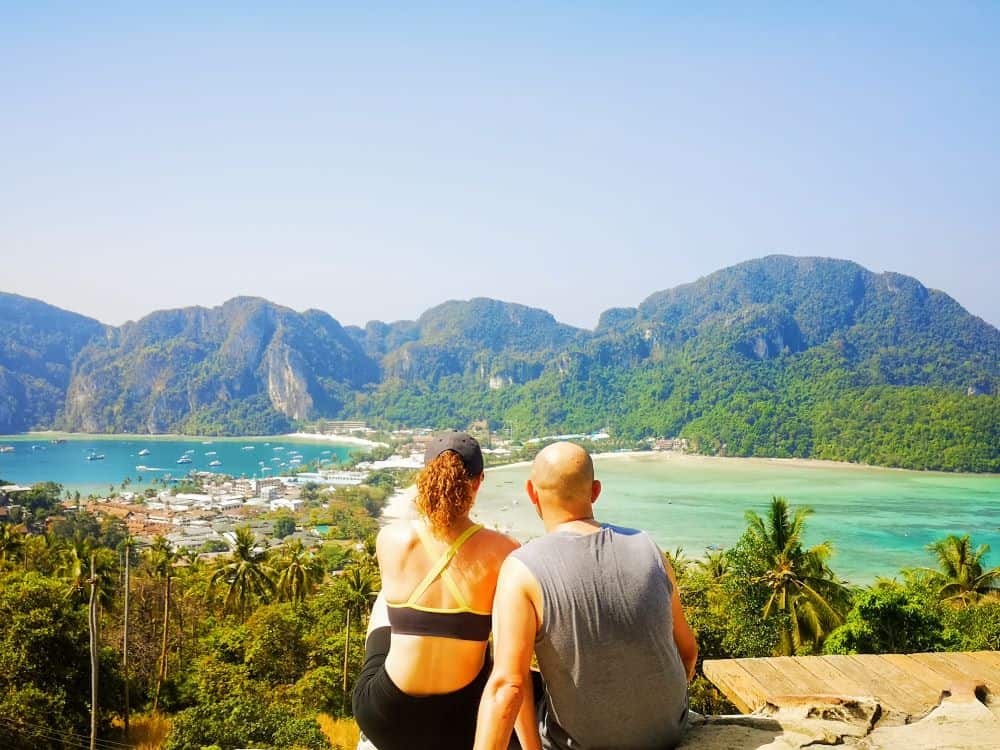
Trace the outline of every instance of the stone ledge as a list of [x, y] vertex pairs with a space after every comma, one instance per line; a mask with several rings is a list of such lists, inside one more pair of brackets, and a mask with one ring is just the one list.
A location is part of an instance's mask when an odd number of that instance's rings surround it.
[[866, 750], [996, 750], [1000, 745], [1000, 704], [981, 681], [957, 682], [943, 693], [939, 704], [924, 716], [910, 723], [896, 724], [885, 720], [882, 706], [873, 698], [866, 696], [802, 695], [773, 697], [758, 713], [748, 715], [712, 716], [691, 715], [691, 726], [679, 750], [793, 750], [836, 746]]

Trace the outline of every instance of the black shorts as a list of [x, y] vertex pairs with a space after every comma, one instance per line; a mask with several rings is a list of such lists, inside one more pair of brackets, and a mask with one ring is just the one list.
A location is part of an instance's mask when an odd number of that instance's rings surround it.
[[393, 683], [384, 666], [391, 640], [390, 627], [381, 627], [372, 631], [366, 642], [366, 659], [353, 692], [353, 709], [356, 721], [364, 734], [379, 750], [469, 750], [473, 747], [479, 703], [492, 667], [489, 651], [482, 669], [469, 685], [452, 693], [419, 697], [407, 695]]

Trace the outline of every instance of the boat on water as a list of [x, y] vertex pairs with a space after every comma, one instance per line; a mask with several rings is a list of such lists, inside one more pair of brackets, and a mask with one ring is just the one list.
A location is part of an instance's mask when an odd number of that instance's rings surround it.
[[285, 450], [285, 448], [281, 446], [277, 446], [272, 449], [276, 452], [283, 451]]
[[104, 460], [106, 455], [92, 452], [86, 456], [86, 460], [89, 461]]
[[251, 451], [255, 450], [255, 446], [249, 445], [245, 446], [243, 446], [242, 449], [244, 451]]
[[209, 467], [214, 467], [221, 466], [222, 462], [219, 460], [214, 460], [209, 463]]
[[192, 459], [189, 457], [185, 455], [180, 458], [175, 462], [178, 464], [187, 464], [192, 463]]
[[54, 440], [50, 440], [51, 444], [64, 444], [67, 442], [66, 439], [52, 439]]
[[217, 455], [217, 452], [215, 451], [209, 451], [204, 454], [207, 456], [213, 456]]
[[189, 449], [184, 452], [185, 455], [193, 454], [195, 451], [194, 449]]
[[9, 446], [0, 446], [0, 453], [10, 453], [15, 452], [15, 446], [11, 446], [7, 445]]
[[140, 450], [137, 455], [140, 456], [145, 456], [150, 455], [151, 451], [148, 449], [143, 448], [145, 449]]

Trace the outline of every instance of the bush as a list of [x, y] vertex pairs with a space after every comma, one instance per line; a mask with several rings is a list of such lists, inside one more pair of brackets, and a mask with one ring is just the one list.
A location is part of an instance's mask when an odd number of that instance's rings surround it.
[[281, 704], [263, 702], [240, 696], [209, 704], [205, 704], [184, 710], [175, 716], [164, 750], [203, 750], [207, 743], [216, 745], [223, 750], [245, 747], [258, 747], [270, 750], [286, 750], [293, 747], [306, 748], [310, 750], [328, 750], [330, 746], [315, 720], [298, 716]]
[[858, 593], [843, 625], [833, 631], [824, 644], [824, 654], [844, 654], [911, 653], [947, 649], [953, 638], [948, 635], [937, 608], [928, 606], [924, 600], [903, 587], [886, 587], [868, 590]]
[[946, 610], [944, 621], [958, 643], [959, 650], [968, 651], [989, 650], [1000, 651], [1000, 601], [993, 600], [967, 608]]

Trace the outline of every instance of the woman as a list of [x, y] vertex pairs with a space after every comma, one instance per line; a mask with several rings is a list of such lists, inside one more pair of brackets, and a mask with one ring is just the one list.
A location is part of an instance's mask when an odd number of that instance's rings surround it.
[[473, 745], [478, 704], [491, 667], [487, 644], [490, 633], [493, 600], [500, 565], [518, 543], [502, 534], [487, 530], [469, 520], [469, 514], [483, 479], [483, 457], [477, 441], [466, 433], [450, 432], [435, 438], [427, 445], [424, 469], [417, 479], [419, 520], [398, 522], [382, 529], [377, 539], [377, 552], [383, 588], [376, 602], [366, 642], [366, 660], [353, 695], [354, 715], [365, 736], [380, 750], [469, 750]]

